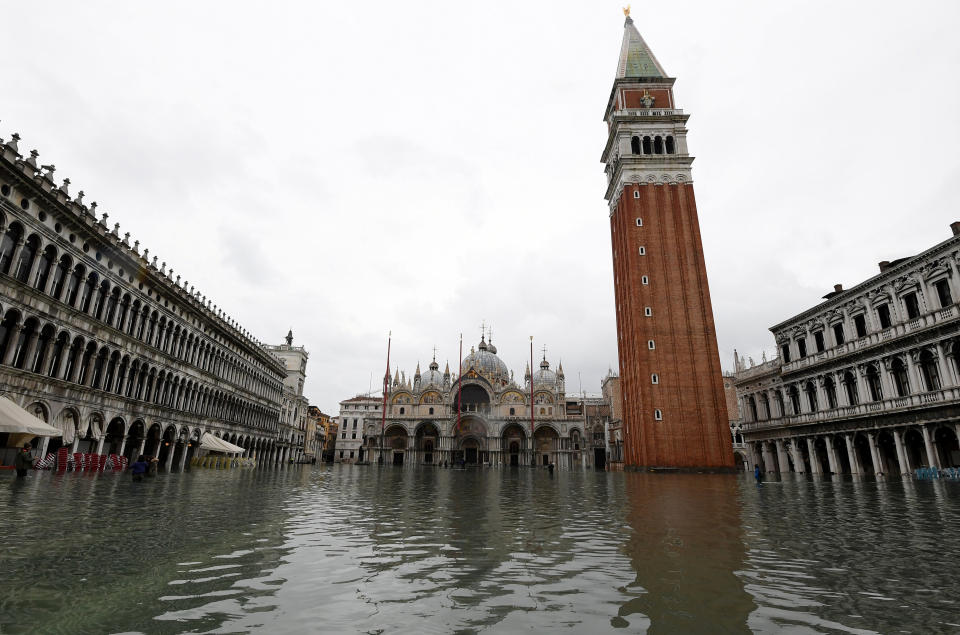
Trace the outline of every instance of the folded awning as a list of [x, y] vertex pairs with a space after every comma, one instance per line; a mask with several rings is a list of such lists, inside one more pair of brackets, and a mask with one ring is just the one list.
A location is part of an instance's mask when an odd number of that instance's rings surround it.
[[239, 446], [234, 445], [209, 433], [204, 433], [201, 439], [200, 447], [207, 450], [228, 453], [242, 453], [246, 450]]
[[48, 424], [22, 408], [8, 398], [0, 398], [0, 433], [21, 434], [29, 434], [33, 436], [54, 437], [62, 436], [62, 431], [55, 427]]

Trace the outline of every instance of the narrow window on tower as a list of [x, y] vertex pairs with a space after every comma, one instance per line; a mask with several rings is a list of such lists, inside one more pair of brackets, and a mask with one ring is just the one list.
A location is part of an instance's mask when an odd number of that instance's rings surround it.
[[659, 384], [659, 379], [658, 374], [655, 373], [651, 375], [651, 380], [652, 384], [656, 385]]
[[654, 417], [656, 421], [662, 421], [662, 413], [660, 409], [655, 409], [654, 413]]
[[645, 275], [641, 277], [641, 281], [643, 285], [648, 285], [649, 283], [649, 281], [648, 276]]
[[675, 150], [674, 139], [672, 136], [666, 136], [666, 154], [675, 154]]
[[655, 348], [655, 344], [654, 340], [650, 339], [652, 340], [648, 340], [648, 349], [650, 350], [654, 350]]
[[400, 407], [399, 412], [401, 415], [405, 414], [405, 409], [404, 407]]
[[641, 227], [643, 226], [642, 218], [638, 218], [640, 217], [636, 218], [636, 226]]
[[640, 139], [638, 136], [633, 136], [631, 140], [631, 150], [632, 154], [641, 154]]
[[635, 189], [633, 193], [633, 197], [636, 199], [638, 199], [640, 198], [640, 194], [639, 189]]
[[645, 248], [644, 246], [640, 246], [639, 249], [639, 255], [644, 256], [646, 252], [645, 253]]
[[652, 154], [652, 144], [650, 136], [644, 136], [642, 142], [643, 154]]
[[654, 154], [664, 154], [663, 142], [663, 138], [657, 135], [654, 139]]
[[648, 317], [652, 317], [652, 308], [650, 307], [645, 307], [644, 312], [645, 316]]

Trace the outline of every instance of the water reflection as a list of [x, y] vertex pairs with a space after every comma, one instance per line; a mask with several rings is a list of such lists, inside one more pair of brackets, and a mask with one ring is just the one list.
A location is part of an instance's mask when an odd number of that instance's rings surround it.
[[617, 474], [516, 469], [455, 471], [343, 466], [174, 474], [137, 484], [119, 475], [34, 474], [24, 482], [0, 481], [0, 568], [0, 632], [383, 632], [515, 632], [519, 631], [626, 632], [941, 632], [956, 629], [954, 593], [960, 577], [952, 563], [959, 554], [957, 483], [796, 478], [757, 486], [747, 479], [723, 476]]
[[632, 585], [643, 591], [638, 597], [624, 604], [612, 624], [625, 626], [634, 615], [649, 624], [649, 633], [692, 633], [697, 632], [732, 633], [745, 631], [748, 616], [755, 606], [739, 575], [745, 565], [746, 549], [741, 521], [741, 501], [740, 482], [733, 476], [670, 475], [626, 475], [626, 494], [629, 512], [627, 520], [631, 528], [625, 547], [637, 576]]

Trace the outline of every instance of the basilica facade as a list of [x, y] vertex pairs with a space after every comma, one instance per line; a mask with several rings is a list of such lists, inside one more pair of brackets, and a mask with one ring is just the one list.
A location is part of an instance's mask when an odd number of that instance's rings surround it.
[[585, 428], [585, 408], [579, 399], [567, 399], [562, 363], [553, 371], [545, 357], [533, 373], [528, 365], [522, 383], [517, 383], [512, 373], [498, 355], [496, 347], [484, 337], [462, 361], [460, 376], [452, 375], [448, 364], [441, 373], [435, 357], [423, 373], [418, 365], [412, 377], [397, 371], [389, 382], [386, 398], [386, 411], [378, 418], [364, 418], [363, 443], [358, 454], [358, 460], [398, 465], [551, 465], [564, 468], [593, 466], [595, 458]]

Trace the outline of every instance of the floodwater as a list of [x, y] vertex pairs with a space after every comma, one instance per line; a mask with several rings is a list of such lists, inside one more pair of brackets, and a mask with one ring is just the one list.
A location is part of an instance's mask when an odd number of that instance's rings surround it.
[[527, 632], [770, 633], [959, 632], [960, 483], [796, 478], [757, 485], [745, 476], [655, 475], [506, 468], [464, 471], [365, 466], [317, 466], [272, 470], [196, 470], [133, 483], [128, 475], [31, 473], [24, 483], [0, 475], [0, 633], [208, 632], [213, 633], [372, 633]]

